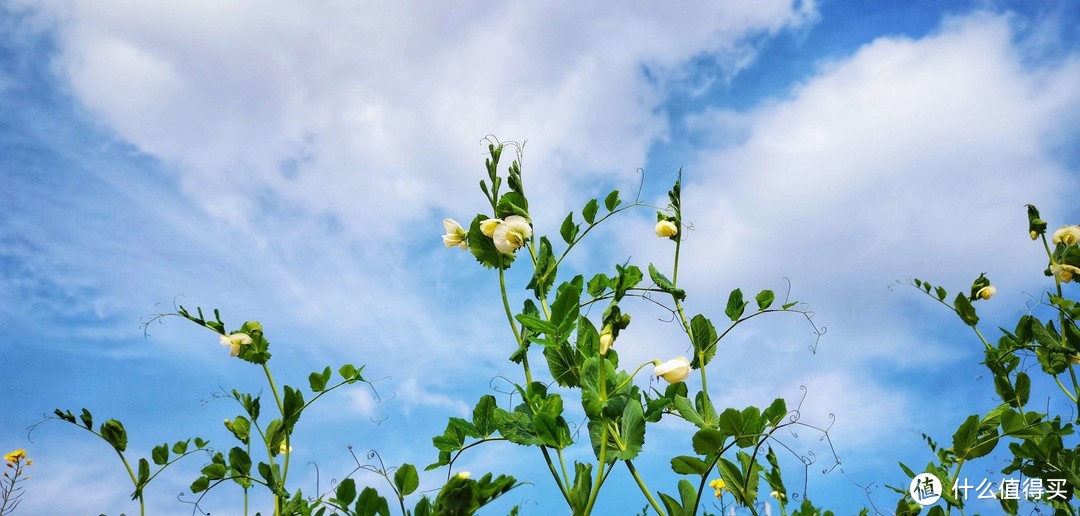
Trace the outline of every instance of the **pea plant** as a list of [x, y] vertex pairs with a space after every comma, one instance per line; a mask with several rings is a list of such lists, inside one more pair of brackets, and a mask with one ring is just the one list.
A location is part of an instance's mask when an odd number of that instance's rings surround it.
[[[969, 499], [988, 493], [999, 501], [1002, 511], [1015, 515], [1022, 509], [1059, 515], [1077, 515], [1076, 498], [1080, 483], [1080, 443], [1074, 426], [1080, 423], [1080, 386], [1075, 369], [1080, 363], [1080, 330], [1077, 325], [1080, 309], [1075, 292], [1066, 290], [1080, 275], [1080, 225], [1062, 226], [1047, 237], [1047, 222], [1042, 220], [1036, 206], [1027, 205], [1028, 229], [1032, 241], [1040, 241], [1047, 257], [1039, 272], [1051, 280], [1051, 286], [1027, 305], [1012, 328], [999, 327], [996, 342], [986, 337], [975, 304], [989, 301], [998, 290], [983, 273], [966, 290], [951, 298], [946, 289], [916, 278], [911, 285], [955, 313], [972, 331], [984, 350], [984, 365], [990, 374], [999, 405], [986, 413], [967, 416], [952, 435], [952, 446], [939, 445], [933, 438], [926, 438], [935, 458], [923, 470], [932, 477], [920, 476], [904, 463], [899, 464], [912, 484], [891, 488], [905, 496], [897, 502], [897, 514], [918, 514], [927, 500], [942, 500], [927, 510], [931, 516], [963, 512]], [[979, 486], [963, 475], [965, 464], [1005, 448], [1001, 481]], [[1060, 404], [1032, 399], [1033, 387], [1046, 384], [1065, 396], [1067, 410], [1060, 410]]]
[[[520, 366], [521, 378], [514, 384], [512, 402], [500, 407], [494, 395], [483, 395], [475, 405], [472, 421], [451, 417], [443, 433], [432, 438], [439, 457], [428, 469], [450, 466], [466, 451], [483, 443], [508, 443], [535, 449], [550, 475], [550, 486], [575, 516], [593, 514], [612, 469], [626, 468], [648, 511], [667, 516], [690, 515], [738, 506], [756, 515], [768, 503], [778, 503], [783, 514], [820, 514], [803, 492], [792, 497], [782, 478], [776, 449], [801, 457], [784, 441], [786, 428], [806, 425], [781, 397], [761, 407], [716, 407], [709, 385], [723, 363], [725, 338], [738, 326], [757, 317], [789, 314], [804, 317], [820, 337], [810, 313], [764, 289], [749, 299], [739, 287], [731, 291], [726, 304], [711, 315], [688, 313], [684, 306], [688, 293], [679, 282], [680, 254], [688, 226], [682, 215], [681, 174], [668, 193], [668, 206], [652, 208], [639, 200], [624, 203], [618, 191], [588, 201], [580, 211], [568, 213], [554, 237], [540, 236], [534, 224], [521, 173], [521, 150], [503, 175], [498, 168], [507, 145], [489, 141], [486, 178], [479, 182], [491, 211], [477, 215], [465, 226], [450, 218], [444, 219], [444, 246], [469, 251], [481, 266], [491, 270], [497, 277], [509, 338], [506, 349], [511, 362]], [[630, 209], [656, 209], [655, 236], [670, 243], [673, 257], [669, 264], [615, 264], [613, 269], [589, 275], [565, 273], [565, 259], [598, 227]], [[690, 355], [627, 365], [621, 365], [617, 345], [631, 328], [631, 312], [645, 305], [637, 300], [668, 309]], [[673, 418], [695, 429], [686, 449], [693, 453], [671, 457], [670, 468], [682, 477], [672, 490], [655, 492], [634, 462], [644, 455], [646, 430], [665, 418]], [[511, 289], [506, 272], [514, 265], [532, 268], [526, 284]], [[566, 449], [576, 445], [591, 447], [593, 461], [567, 463]], [[585, 420], [572, 428], [566, 402], [579, 403]], [[693, 394], [686, 381], [696, 374], [700, 385]], [[511, 300], [522, 291], [526, 299], [519, 305]], [[638, 375], [651, 367], [654, 380]], [[664, 352], [674, 354], [675, 346], [664, 345]], [[817, 429], [827, 441], [827, 429]], [[627, 490], [614, 486], [622, 497]]]

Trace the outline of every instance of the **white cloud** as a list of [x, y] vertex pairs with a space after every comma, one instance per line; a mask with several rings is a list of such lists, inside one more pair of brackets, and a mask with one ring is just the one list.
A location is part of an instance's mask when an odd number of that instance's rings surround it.
[[[814, 3], [777, 0], [763, 3], [684, 6], [681, 10], [655, 4], [627, 10], [577, 4], [556, 7], [484, 4], [433, 6], [338, 3], [316, 8], [300, 2], [154, 5], [117, 2], [56, 1], [40, 6], [43, 18], [56, 20], [61, 44], [55, 67], [70, 81], [72, 93], [122, 138], [151, 155], [177, 165], [186, 192], [214, 214], [246, 226], [268, 211], [259, 198], [269, 195], [310, 213], [335, 215], [352, 234], [388, 236], [402, 222], [422, 217], [430, 207], [461, 209], [460, 194], [472, 190], [481, 160], [477, 141], [486, 133], [533, 141], [531, 185], [540, 193], [557, 192], [582, 174], [632, 170], [641, 165], [651, 142], [666, 135], [666, 122], [658, 110], [671, 77], [685, 76], [688, 59], [712, 55], [726, 74], [745, 64], [754, 52], [749, 37], [806, 24], [815, 19]], [[370, 217], [394, 220], [371, 225]]]

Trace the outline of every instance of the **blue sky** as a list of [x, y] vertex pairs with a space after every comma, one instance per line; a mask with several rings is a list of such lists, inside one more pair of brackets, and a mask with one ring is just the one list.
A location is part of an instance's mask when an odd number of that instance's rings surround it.
[[[302, 420], [295, 449], [318, 463], [324, 483], [349, 471], [347, 447], [378, 450], [387, 464], [429, 464], [437, 457], [429, 442], [451, 415], [464, 415], [499, 375], [517, 379], [494, 276], [440, 241], [441, 219], [482, 212], [483, 136], [526, 142], [524, 171], [538, 233], [554, 234], [566, 212], [613, 188], [634, 192], [644, 168], [643, 199], [658, 204], [682, 166], [686, 217], [693, 223], [679, 273], [690, 291], [689, 311], [718, 315], [731, 288], [786, 290], [785, 276], [828, 332], [811, 354], [814, 337], [802, 320], [776, 318], [748, 325], [727, 342], [711, 382], [726, 406], [765, 405], [777, 396], [795, 405], [805, 385], [804, 419], [826, 425], [843, 466], [832, 471], [829, 450], [805, 433], [790, 444], [818, 455], [807, 477], [810, 497], [844, 513], [872, 502], [887, 511], [896, 501], [884, 485], [904, 482], [896, 460], [919, 466], [931, 459], [919, 433], [946, 441], [966, 415], [995, 405], [977, 341], [937, 305], [896, 283], [918, 276], [957, 291], [986, 271], [1000, 293], [982, 307], [987, 329], [1011, 324], [1031, 293], [1043, 290], [1041, 249], [1027, 239], [1023, 204], [1036, 203], [1052, 226], [1079, 221], [1080, 10], [1075, 2], [766, 2], [647, 6], [444, 5], [263, 2], [149, 4], [112, 1], [14, 1], [0, 7], [0, 344], [7, 386], [0, 440], [5, 449], [25, 446], [36, 462], [23, 507], [28, 514], [134, 511], [122, 469], [105, 445], [58, 423], [42, 426], [27, 441], [27, 427], [58, 406], [124, 420], [136, 450], [195, 434], [228, 443], [219, 421], [238, 412], [224, 401], [204, 403], [218, 387], [260, 389], [259, 370], [228, 358], [211, 333], [176, 319], [141, 330], [144, 316], [180, 304], [220, 308], [230, 328], [252, 318], [265, 324], [279, 380], [305, 386], [308, 372], [344, 362], [366, 363], [379, 395], [363, 387], [333, 397]], [[602, 231], [567, 267], [587, 273], [622, 262], [670, 264], [671, 247], [651, 236], [653, 212], [641, 209]], [[532, 514], [559, 507], [532, 451], [491, 444], [464, 458], [464, 469], [515, 473], [536, 483], [506, 497]], [[619, 348], [625, 365], [686, 352], [663, 313], [643, 302]], [[688, 450], [689, 428], [666, 423], [650, 431], [646, 447], [653, 490], [674, 490], [665, 459]], [[152, 485], [148, 494], [155, 515], [191, 512], [174, 499], [195, 477], [197, 458]], [[613, 487], [600, 505], [610, 514], [638, 511], [645, 501], [626, 503]], [[235, 497], [209, 500], [222, 513], [235, 508]], [[789, 485], [801, 485], [803, 471], [789, 466]]]

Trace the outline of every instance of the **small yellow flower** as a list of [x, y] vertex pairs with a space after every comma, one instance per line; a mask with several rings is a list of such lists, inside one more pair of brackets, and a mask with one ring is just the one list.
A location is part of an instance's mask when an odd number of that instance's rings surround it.
[[456, 246], [464, 250], [468, 250], [468, 245], [466, 239], [467, 233], [456, 220], [449, 218], [445, 218], [443, 223], [446, 234], [442, 237], [445, 246], [448, 248]]
[[997, 289], [993, 286], [987, 286], [980, 289], [976, 294], [976, 298], [980, 298], [984, 300], [989, 300], [992, 296], [996, 294]]
[[601, 355], [606, 356], [610, 348], [613, 344], [614, 337], [613, 336], [613, 329], [611, 324], [605, 325], [600, 334], [599, 341], [599, 351]]
[[514, 253], [518, 249], [525, 245], [527, 239], [532, 236], [532, 228], [527, 219], [518, 215], [514, 215], [507, 218], [493, 230], [492, 235], [493, 241], [496, 247], [501, 253], [508, 254]]
[[20, 461], [26, 457], [25, 449], [17, 449], [5, 455], [4, 456], [5, 461], [12, 462], [16, 462]]
[[658, 221], [654, 229], [655, 234], [659, 237], [664, 238], [668, 238], [677, 235], [679, 231], [678, 227], [671, 221], [665, 219], [665, 220]]
[[468, 479], [471, 475], [469, 471], [461, 471], [455, 476], [458, 478], [463, 480]]
[[1037, 232], [1033, 230], [1031, 231], [1030, 232], [1030, 237], [1032, 240], [1036, 240], [1038, 237], [1038, 232]]
[[1060, 282], [1068, 283], [1072, 281], [1075, 276], [1080, 275], [1080, 268], [1071, 265], [1059, 264], [1054, 264], [1049, 267], [1051, 272]]
[[292, 451], [292, 447], [287, 445], [283, 440], [279, 448], [279, 453], [282, 454], [291, 453]]
[[481, 232], [485, 235], [489, 237], [493, 237], [495, 231], [498, 226], [503, 223], [502, 219], [496, 218], [490, 218], [480, 222], [480, 226]]
[[1073, 364], [1080, 365], [1080, 354], [1076, 354], [1078, 355], [1072, 355], [1070, 358], [1070, 362]]
[[240, 351], [240, 346], [253, 344], [252, 338], [245, 333], [234, 333], [230, 335], [221, 335], [219, 339], [221, 345], [230, 347], [230, 356], [238, 356]]
[[714, 494], [716, 498], [722, 498], [723, 492], [726, 488], [726, 484], [723, 479], [718, 478], [710, 482], [709, 485], [711, 487], [715, 490]]
[[678, 383], [683, 381], [689, 377], [691, 371], [690, 362], [683, 356], [678, 357], [655, 366], [654, 371], [654, 376], [662, 377], [668, 382], [672, 384]]
[[1064, 243], [1067, 247], [1073, 245], [1080, 241], [1080, 225], [1069, 226], [1065, 225], [1055, 231], [1052, 237], [1052, 244]]
[[772, 497], [777, 500], [783, 502], [786, 498], [785, 494], [778, 491], [773, 491], [770, 493], [770, 497]]

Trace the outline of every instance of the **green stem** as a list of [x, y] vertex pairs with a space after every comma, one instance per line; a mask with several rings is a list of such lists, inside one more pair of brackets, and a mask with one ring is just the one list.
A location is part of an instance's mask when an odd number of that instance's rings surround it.
[[[284, 411], [283, 403], [274, 381], [272, 375], [266, 362], [261, 364], [281, 415], [283, 428], [287, 425], [286, 417]], [[275, 516], [281, 515], [281, 500], [277, 493], [274, 493], [274, 512]], [[284, 486], [288, 471], [288, 454], [286, 453], [285, 463], [283, 467], [281, 484]], [[267, 449], [270, 456], [270, 466], [273, 467], [273, 457], [274, 451], [269, 448], [273, 445], [267, 441]], [[288, 434], [286, 434], [286, 447], [288, 442]]]
[[624, 461], [637, 484], [639, 488], [645, 496], [650, 504], [659, 516], [666, 516], [664, 512], [651, 494], [651, 493], [638, 473], [631, 460], [626, 460]]

